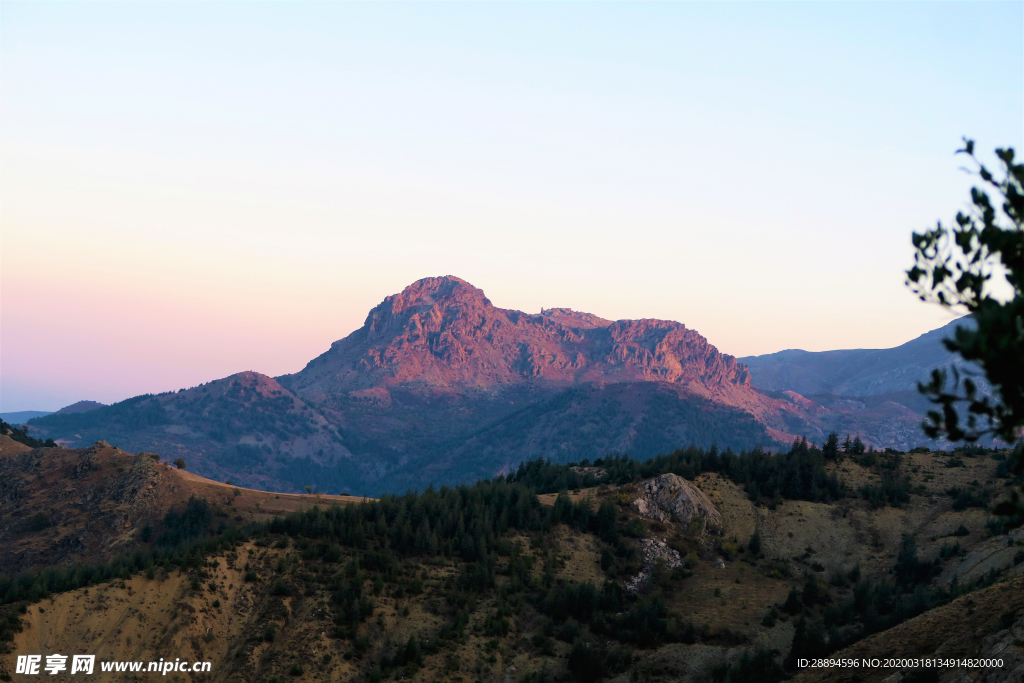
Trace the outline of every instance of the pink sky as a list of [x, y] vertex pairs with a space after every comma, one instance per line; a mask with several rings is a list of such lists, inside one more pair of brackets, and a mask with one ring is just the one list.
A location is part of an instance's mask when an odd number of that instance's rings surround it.
[[970, 182], [952, 154], [964, 133], [976, 135], [980, 149], [1022, 144], [1024, 13], [1021, 3], [844, 3], [292, 4], [141, 3], [137, 5], [6, 3], [0, 33], [0, 410], [52, 410], [81, 399], [111, 402], [140, 393], [178, 389], [247, 369], [275, 375], [294, 371], [360, 325], [370, 307], [421, 277], [454, 274], [482, 288], [496, 305], [533, 312], [560, 305], [614, 319], [646, 317], [681, 320], [727, 353], [742, 356], [782, 350], [896, 346], [952, 318], [915, 300], [904, 287], [902, 271], [911, 264], [910, 232], [951, 217], [965, 203]]

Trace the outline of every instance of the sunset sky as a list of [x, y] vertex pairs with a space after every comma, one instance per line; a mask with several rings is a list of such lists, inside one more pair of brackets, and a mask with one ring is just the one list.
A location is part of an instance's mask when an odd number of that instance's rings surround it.
[[918, 302], [905, 288], [903, 272], [913, 262], [909, 235], [963, 209], [972, 180], [953, 153], [967, 134], [989, 155], [995, 146], [1021, 147], [1024, 136], [1024, 6], [1021, 2], [779, 3], [48, 3], [2, 2], [0, 17], [0, 411], [51, 410], [84, 398], [110, 403], [141, 393], [179, 389], [248, 369], [275, 375], [294, 371], [362, 324], [368, 309], [420, 277], [454, 274], [483, 289], [496, 306], [533, 312], [560, 305], [614, 319], [649, 317], [682, 321], [730, 355], [897, 345], [950, 320], [950, 314]]

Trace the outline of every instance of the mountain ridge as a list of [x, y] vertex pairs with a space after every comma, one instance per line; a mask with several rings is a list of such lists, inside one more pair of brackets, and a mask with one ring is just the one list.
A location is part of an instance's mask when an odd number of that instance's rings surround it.
[[333, 372], [340, 387], [365, 388], [366, 377], [386, 385], [418, 381], [437, 386], [486, 386], [536, 378], [557, 382], [645, 380], [713, 384], [728, 380], [749, 386], [749, 376], [731, 355], [722, 354], [702, 336], [678, 322], [649, 319], [609, 321], [569, 309], [550, 309], [548, 315], [496, 308], [482, 291], [455, 276], [421, 279], [372, 309], [362, 327], [337, 342], [298, 373], [284, 377], [297, 388], [313, 385], [326, 373]]
[[738, 449], [785, 446], [801, 435], [820, 443], [832, 428], [857, 433], [874, 446], [908, 447], [920, 441], [920, 414], [896, 394], [860, 402], [849, 397], [804, 398], [800, 392], [768, 390], [755, 386], [747, 366], [680, 322], [649, 319], [612, 321], [566, 308], [551, 308], [536, 314], [496, 307], [482, 290], [455, 276], [421, 278], [371, 309], [361, 327], [337, 341], [298, 372], [275, 378], [249, 371], [178, 392], [140, 397], [81, 413], [52, 415], [30, 421], [31, 432], [75, 448], [105, 439], [124, 448], [186, 458], [192, 470], [214, 478], [230, 478], [250, 486], [298, 491], [311, 484], [324, 490], [369, 494], [487, 478], [538, 457], [565, 463], [620, 452], [643, 458], [691, 445]]
[[849, 349], [812, 352], [796, 349], [789, 349], [770, 354], [744, 357], [739, 360], [747, 365], [756, 385], [771, 391], [792, 390], [804, 395], [830, 394], [837, 395], [875, 395], [916, 389], [918, 381], [927, 381], [933, 369], [952, 366], [966, 367], [955, 353], [948, 351], [941, 343], [943, 339], [952, 337], [957, 326], [973, 324], [967, 317], [955, 320], [896, 347], [885, 349]]

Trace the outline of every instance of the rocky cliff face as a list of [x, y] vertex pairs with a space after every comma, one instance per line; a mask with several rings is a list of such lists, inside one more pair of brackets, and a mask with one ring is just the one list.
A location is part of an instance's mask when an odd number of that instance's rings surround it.
[[313, 392], [327, 395], [341, 391], [357, 391], [379, 386], [416, 385], [422, 388], [488, 388], [531, 380], [556, 383], [646, 381], [666, 382], [690, 387], [701, 393], [719, 393], [723, 385], [749, 386], [749, 372], [732, 357], [721, 353], [698, 333], [677, 322], [654, 320], [625, 320], [613, 322], [567, 309], [552, 309], [536, 315], [495, 307], [481, 290], [454, 276], [423, 279], [387, 298], [370, 312], [362, 328], [332, 345], [331, 349], [284, 382], [298, 393]]

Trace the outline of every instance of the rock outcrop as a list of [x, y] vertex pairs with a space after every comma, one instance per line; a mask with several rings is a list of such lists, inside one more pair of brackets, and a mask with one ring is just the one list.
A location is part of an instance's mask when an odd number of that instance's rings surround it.
[[663, 562], [666, 569], [674, 569], [685, 564], [678, 551], [668, 547], [665, 542], [654, 539], [642, 539], [637, 542], [642, 560], [641, 571], [626, 583], [625, 590], [630, 594], [635, 595], [645, 592], [650, 588], [656, 566], [659, 561]]
[[570, 470], [583, 477], [590, 475], [594, 478], [594, 480], [600, 481], [607, 476], [607, 470], [603, 468], [599, 467], [572, 466]]
[[705, 533], [722, 534], [723, 524], [721, 515], [712, 502], [701, 490], [678, 475], [669, 473], [641, 482], [638, 488], [641, 494], [632, 504], [632, 509], [643, 516], [660, 521], [673, 521], [688, 525], [699, 519], [703, 523], [701, 531]]
[[1024, 618], [1015, 620], [1011, 627], [990, 635], [983, 638], [980, 650], [975, 656], [979, 659], [999, 660], [1003, 666], [977, 670], [958, 670], [942, 680], [951, 683], [1015, 683], [1024, 679], [1024, 655], [1020, 651], [1020, 643], [1024, 642]]

